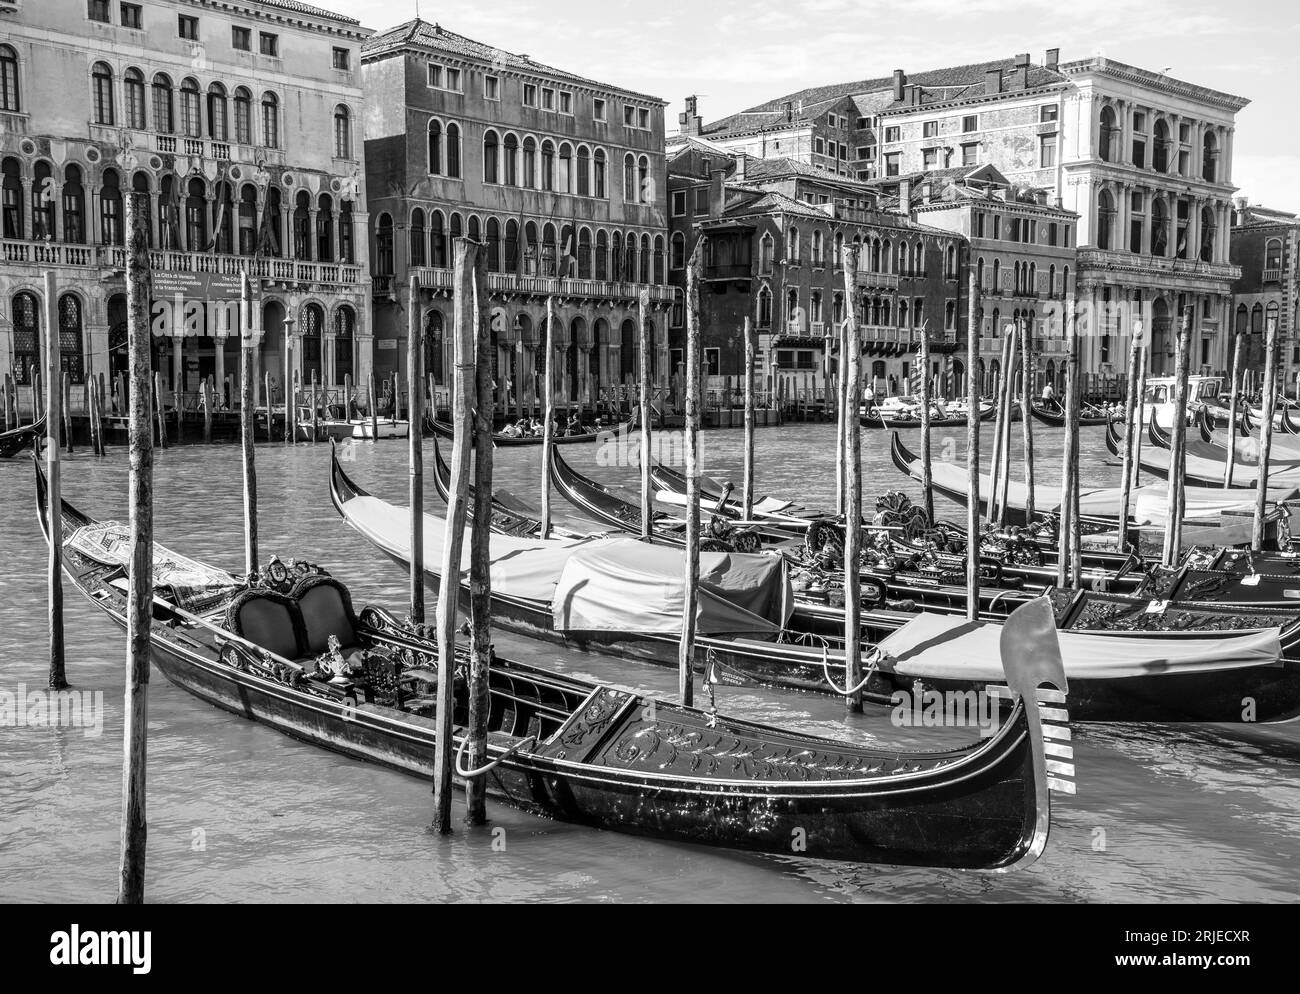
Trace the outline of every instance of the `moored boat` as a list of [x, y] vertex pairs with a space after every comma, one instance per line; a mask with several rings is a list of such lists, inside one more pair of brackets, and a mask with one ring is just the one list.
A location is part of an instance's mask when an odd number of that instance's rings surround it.
[[[928, 752], [863, 746], [726, 717], [493, 657], [488, 678], [490, 707], [486, 767], [466, 771], [468, 695], [463, 654], [453, 662], [455, 784], [483, 775], [489, 796], [532, 813], [598, 828], [674, 841], [789, 855], [792, 836], [804, 838], [803, 857], [957, 868], [1009, 869], [1031, 863], [1046, 846], [1051, 820], [1049, 788], [1073, 793], [1073, 767], [1064, 726], [1066, 680], [1050, 640], [1050, 607], [1040, 601], [1004, 633], [1002, 648], [1012, 703], [990, 734], [971, 745]], [[206, 702], [326, 749], [430, 780], [437, 743], [432, 707], [439, 679], [437, 643], [377, 607], [355, 613], [346, 587], [317, 566], [276, 562], [244, 579], [155, 547], [154, 614], [150, 643], [152, 662], [169, 681]], [[64, 570], [80, 592], [120, 629], [126, 627], [128, 525], [95, 521], [64, 501]], [[38, 467], [38, 506], [43, 529], [49, 512], [43, 477]]]
[[[555, 445], [579, 444], [589, 442], [611, 440], [620, 435], [625, 435], [633, 429], [636, 419], [634, 415], [623, 423], [594, 431], [574, 434], [566, 434], [560, 431], [555, 432], [552, 440]], [[543, 434], [513, 434], [497, 432], [492, 435], [493, 444], [498, 447], [506, 447], [540, 445], [544, 442]], [[448, 440], [454, 440], [455, 434], [454, 426], [426, 415], [425, 426], [427, 432]]]
[[45, 431], [45, 416], [41, 415], [34, 422], [11, 429], [0, 434], [0, 458], [10, 458], [27, 447], [32, 445], [35, 439]]

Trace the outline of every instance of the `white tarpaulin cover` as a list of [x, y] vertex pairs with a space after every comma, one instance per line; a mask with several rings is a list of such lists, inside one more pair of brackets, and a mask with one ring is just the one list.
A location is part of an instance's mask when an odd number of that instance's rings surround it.
[[[1203, 672], [1280, 663], [1282, 651], [1277, 627], [1216, 638], [1182, 638], [1163, 634], [1148, 638], [1065, 632], [1058, 633], [1066, 676], [1070, 679], [1109, 679], [1147, 675]], [[1005, 681], [1000, 654], [1001, 625], [968, 621], [960, 617], [923, 613], [879, 643], [884, 656], [880, 670], [916, 677], [997, 682]]]
[[[565, 564], [551, 605], [557, 631], [621, 631], [647, 633], [680, 633], [684, 598], [684, 555], [681, 549], [643, 544], [633, 539], [616, 539], [575, 550]], [[791, 609], [790, 587], [784, 560], [777, 556], [701, 552], [697, 616], [698, 631], [703, 634], [766, 634], [782, 629]]]
[[[629, 538], [538, 539], [496, 535], [490, 537], [491, 579], [493, 593], [552, 604], [558, 630], [619, 630], [633, 632], [680, 632], [683, 597], [683, 550], [646, 544]], [[789, 584], [784, 561], [778, 556], [701, 553], [699, 631], [768, 634], [780, 629], [792, 608]], [[409, 561], [409, 510], [369, 495], [346, 501], [346, 520], [388, 553]], [[444, 518], [425, 512], [424, 554], [426, 569], [440, 570], [446, 526]], [[467, 579], [470, 565], [470, 531], [465, 531], [461, 559], [462, 579]]]

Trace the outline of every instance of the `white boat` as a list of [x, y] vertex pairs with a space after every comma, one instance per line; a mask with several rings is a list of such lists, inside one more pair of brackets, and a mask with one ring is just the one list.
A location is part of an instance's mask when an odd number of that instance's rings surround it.
[[355, 419], [351, 422], [352, 428], [351, 437], [355, 439], [403, 439], [408, 437], [410, 425], [409, 421], [404, 419], [400, 420], [385, 418], [379, 418], [373, 428], [370, 418]]
[[[1154, 414], [1160, 427], [1168, 429], [1173, 427], [1175, 416], [1175, 403], [1176, 379], [1173, 375], [1148, 378], [1143, 399], [1142, 424], [1147, 426]], [[1219, 398], [1223, 388], [1223, 379], [1216, 376], [1188, 375], [1187, 400], [1183, 415], [1187, 424], [1191, 424], [1199, 410], [1208, 408], [1214, 411], [1220, 407]]]

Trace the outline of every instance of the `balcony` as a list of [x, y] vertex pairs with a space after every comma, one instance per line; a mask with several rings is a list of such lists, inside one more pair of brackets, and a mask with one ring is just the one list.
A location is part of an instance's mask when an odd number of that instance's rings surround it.
[[1282, 278], [1282, 270], [1279, 268], [1264, 268], [1261, 280], [1265, 283], [1280, 283]]
[[749, 279], [752, 275], [752, 265], [748, 263], [742, 264], [720, 265], [705, 266], [703, 272], [703, 278], [707, 280], [722, 280]]
[[856, 286], [861, 289], [897, 290], [899, 285], [899, 278], [897, 274], [880, 273], [858, 270], [855, 275]]
[[[164, 250], [150, 250], [150, 268], [156, 272], [180, 272], [200, 274], [234, 276], [247, 272], [250, 278], [312, 284], [355, 285], [361, 282], [361, 267], [354, 264], [311, 262], [284, 259]], [[107, 270], [125, 270], [127, 263], [127, 249], [117, 246], [94, 246], [22, 241], [6, 241], [0, 244], [0, 260], [7, 264], [74, 267]]]
[[860, 330], [862, 342], [885, 343], [893, 343], [906, 342], [910, 340], [910, 330], [890, 326], [864, 325]]
[[824, 337], [826, 333], [826, 327], [825, 322], [819, 321], [815, 321], [811, 323], [811, 335], [815, 337]]
[[[638, 299], [642, 290], [648, 290], [650, 303], [672, 303], [674, 287], [602, 280], [576, 279], [493, 272], [488, 275], [488, 287], [491, 294], [521, 294], [539, 297], [555, 296], [634, 301]], [[422, 289], [451, 291], [452, 287], [452, 270], [445, 268], [419, 267], [411, 270]], [[373, 280], [375, 294], [388, 294], [394, 278], [390, 276], [376, 276]]]
[[1225, 263], [1207, 263], [1195, 260], [1135, 254], [1130, 252], [1082, 248], [1077, 251], [1077, 264], [1079, 272], [1086, 270], [1101, 270], [1133, 273], [1154, 277], [1179, 277], [1220, 282], [1231, 282], [1241, 277], [1241, 266]]

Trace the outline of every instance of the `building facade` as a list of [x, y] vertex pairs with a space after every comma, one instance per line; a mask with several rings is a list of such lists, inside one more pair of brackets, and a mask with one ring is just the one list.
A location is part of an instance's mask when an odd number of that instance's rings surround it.
[[1065, 375], [1064, 304], [1074, 296], [1077, 215], [1049, 203], [1044, 191], [1026, 192], [990, 164], [917, 174], [895, 180], [878, 181], [882, 188], [891, 189], [909, 202], [912, 218], [927, 226], [960, 233], [969, 243], [969, 264], [975, 275], [978, 296], [976, 318], [979, 339], [980, 375], [987, 388], [1000, 371], [1000, 355], [1006, 330], [1027, 322], [1032, 343], [1031, 387], [1036, 393], [1046, 381], [1061, 390]]
[[555, 309], [556, 388], [563, 401], [590, 406], [621, 393], [635, 369], [639, 299], [646, 293], [654, 345], [653, 374], [660, 386], [668, 381], [667, 311], [669, 304], [662, 100], [583, 78], [453, 33], [418, 19], [375, 36], [367, 44], [362, 62], [366, 93], [366, 158], [372, 216], [373, 293], [379, 372], [403, 371], [412, 306], [424, 341], [425, 366], [439, 386], [439, 400], [445, 404], [452, 361], [452, 271], [455, 238], [466, 237], [486, 246], [498, 404], [506, 410], [537, 409], [549, 300]]
[[[821, 400], [838, 360], [837, 339], [848, 299], [857, 309], [864, 352], [864, 376], [880, 394], [907, 392], [923, 327], [936, 357], [934, 372], [959, 376], [963, 367], [955, 353], [964, 339], [963, 240], [959, 234], [915, 223], [904, 214], [877, 209], [872, 188], [772, 160], [765, 162], [723, 153], [708, 144], [692, 141], [678, 147], [670, 163], [671, 242], [670, 269], [677, 295], [670, 319], [675, 364], [683, 349], [685, 268], [701, 233], [709, 237], [701, 264], [700, 314], [704, 368], [712, 391], [721, 391], [744, 371], [744, 322], [748, 317], [757, 329], [759, 373], [765, 388], [788, 398]], [[856, 251], [857, 266], [846, 282], [846, 270]]]
[[1286, 385], [1287, 393], [1300, 388], [1300, 274], [1300, 218], [1294, 214], [1248, 205], [1243, 198], [1237, 204], [1230, 233], [1231, 261], [1240, 268], [1241, 274], [1234, 285], [1232, 331], [1246, 337], [1242, 355], [1244, 368], [1260, 375], [1264, 368], [1264, 335], [1269, 322], [1276, 323], [1280, 358], [1279, 381]]
[[283, 397], [285, 334], [292, 335], [290, 375], [329, 384], [368, 368], [366, 200], [361, 164], [359, 47], [369, 33], [354, 21], [292, 0], [245, 0], [237, 4], [198, 0], [65, 0], [55, 4], [10, 0], [0, 4], [0, 253], [0, 356], [19, 382], [26, 383], [47, 331], [42, 281], [45, 270], [55, 272], [60, 290], [55, 306], [63, 366], [76, 384], [100, 373], [110, 379], [126, 371], [125, 197], [147, 202], [154, 291], [151, 315], [155, 364], [192, 405], [202, 377], [236, 391], [239, 372], [238, 303], [242, 273], [251, 278], [251, 324], [262, 333], [257, 354], [257, 387], [269, 373]]
[[[1209, 370], [1225, 368], [1232, 283], [1239, 273], [1229, 260], [1228, 227], [1232, 192], [1231, 159], [1235, 115], [1248, 100], [1102, 57], [1063, 62], [1052, 48], [1039, 66], [1025, 53], [1009, 59], [912, 74], [897, 69], [892, 77], [802, 91], [826, 102], [850, 97], [864, 114], [873, 112], [878, 149], [870, 154], [882, 179], [988, 164], [997, 167], [1015, 187], [1047, 191], [1048, 201], [1078, 215], [1075, 291], [1082, 313], [1082, 370], [1102, 375], [1123, 373], [1133, 321], [1143, 316], [1153, 335], [1152, 371], [1172, 370], [1174, 327], [1188, 308], [1193, 321], [1193, 367]], [[746, 132], [752, 111], [701, 128], [701, 135], [721, 143], [753, 141]], [[769, 112], [780, 100], [753, 109]]]

